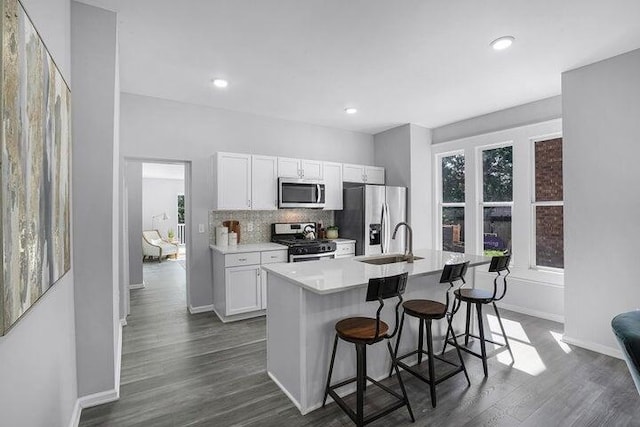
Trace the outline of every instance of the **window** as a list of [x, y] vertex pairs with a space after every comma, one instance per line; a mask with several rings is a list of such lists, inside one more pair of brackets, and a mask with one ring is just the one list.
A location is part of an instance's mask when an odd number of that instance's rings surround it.
[[534, 141], [534, 199], [532, 205], [534, 221], [535, 239], [534, 266], [562, 269], [564, 265], [563, 226], [563, 193], [562, 156], [562, 138]]
[[501, 255], [511, 252], [512, 238], [513, 172], [513, 149], [511, 145], [502, 147], [482, 150], [482, 190], [480, 206], [481, 211], [484, 255], [488, 256]]
[[442, 239], [442, 249], [447, 251], [460, 252], [464, 253], [465, 249], [464, 242], [464, 221], [465, 199], [465, 161], [464, 154], [455, 154], [442, 157], [441, 162], [442, 191], [441, 196]]

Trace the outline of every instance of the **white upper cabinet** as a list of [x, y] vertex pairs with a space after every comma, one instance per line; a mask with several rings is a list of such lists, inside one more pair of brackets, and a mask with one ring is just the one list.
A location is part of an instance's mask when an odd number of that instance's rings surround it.
[[371, 184], [378, 184], [385, 185], [385, 169], [381, 167], [369, 166], [365, 166], [365, 173], [366, 183]]
[[276, 210], [278, 207], [277, 203], [278, 191], [277, 185], [278, 173], [278, 157], [252, 155], [251, 202], [251, 209], [256, 210]]
[[341, 163], [323, 162], [323, 174], [325, 186], [325, 205], [324, 210], [343, 210], [343, 188], [342, 167]]
[[301, 178], [300, 161], [299, 159], [287, 158], [282, 157], [278, 157], [278, 177], [297, 178]]
[[214, 210], [246, 210], [251, 208], [251, 155], [219, 152], [213, 156], [214, 203]]
[[306, 160], [290, 158], [278, 157], [278, 176], [281, 177], [305, 179], [322, 179], [322, 161]]
[[302, 179], [323, 179], [323, 162], [319, 161], [311, 160], [301, 160], [300, 162], [302, 173]]
[[384, 168], [380, 167], [351, 164], [343, 164], [343, 181], [347, 182], [373, 184], [385, 184], [385, 173]]

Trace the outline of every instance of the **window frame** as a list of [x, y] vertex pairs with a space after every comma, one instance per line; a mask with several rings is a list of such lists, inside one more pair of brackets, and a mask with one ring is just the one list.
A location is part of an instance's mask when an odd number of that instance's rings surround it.
[[[512, 192], [512, 199], [510, 202], [484, 202], [484, 181], [483, 158], [483, 152], [489, 150], [507, 147], [511, 147], [512, 151], [513, 166], [512, 173], [512, 191], [516, 189], [514, 183], [515, 173], [515, 145], [513, 140], [504, 141], [475, 147], [476, 151], [475, 155], [476, 159], [476, 198], [477, 202], [476, 221], [476, 232], [477, 236], [476, 247], [476, 252], [480, 254], [484, 254], [484, 207], [511, 207], [511, 232], [513, 236], [514, 197]], [[514, 257], [512, 256], [509, 265], [514, 266]], [[513, 241], [511, 247], [513, 253]]]
[[[530, 246], [530, 250], [529, 269], [535, 271], [557, 274], [564, 274], [564, 268], [541, 266], [537, 265], [537, 258], [536, 253], [537, 245], [536, 224], [537, 220], [536, 215], [536, 207], [541, 206], [562, 206], [564, 215], [564, 193], [562, 201], [536, 201], [536, 182], [535, 177], [536, 173], [535, 152], [535, 143], [559, 138], [563, 139], [562, 143], [564, 148], [564, 141], [562, 132], [558, 132], [549, 134], [537, 136], [529, 138], [530, 160], [531, 158], [530, 177], [529, 181], [530, 185], [530, 234], [529, 238]], [[564, 181], [564, 157], [563, 159], [563, 183]], [[564, 241], [563, 243], [563, 252], [564, 250]]]
[[[443, 228], [442, 213], [444, 207], [462, 207], [465, 212], [465, 222], [466, 220], [466, 202], [467, 196], [466, 192], [467, 184], [467, 158], [463, 149], [449, 151], [435, 154], [436, 166], [436, 179], [435, 204], [437, 208], [436, 223], [437, 230], [435, 234], [436, 238], [436, 247], [439, 250], [443, 250], [443, 239], [442, 226]], [[451, 156], [462, 155], [465, 160], [464, 174], [465, 184], [465, 202], [443, 202], [443, 187], [442, 164], [443, 159]], [[466, 235], [467, 227], [464, 227], [465, 254], [467, 249], [466, 240], [467, 242]]]

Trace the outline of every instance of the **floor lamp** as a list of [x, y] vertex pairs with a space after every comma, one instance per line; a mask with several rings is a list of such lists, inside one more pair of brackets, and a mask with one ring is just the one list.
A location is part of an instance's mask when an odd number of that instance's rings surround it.
[[152, 216], [152, 218], [151, 229], [155, 230], [156, 229], [154, 226], [154, 222], [156, 219], [160, 221], [165, 221], [169, 219], [169, 218], [166, 213], [167, 212], [162, 212], [164, 213]]

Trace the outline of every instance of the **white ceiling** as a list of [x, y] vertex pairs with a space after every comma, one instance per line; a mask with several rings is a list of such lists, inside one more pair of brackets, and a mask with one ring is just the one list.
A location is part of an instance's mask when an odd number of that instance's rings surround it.
[[[561, 93], [560, 73], [640, 47], [640, 0], [401, 0], [138, 0], [82, 0], [120, 13], [121, 91], [371, 133], [408, 122], [434, 127]], [[501, 35], [513, 35], [517, 39], [511, 49], [496, 53], [488, 43]], [[231, 83], [225, 91], [211, 88], [212, 77], [224, 77]], [[344, 114], [345, 106], [356, 106], [360, 112], [353, 116]]]
[[142, 178], [152, 178], [169, 179], [184, 180], [184, 165], [180, 164], [151, 163], [150, 163], [142, 163]]

